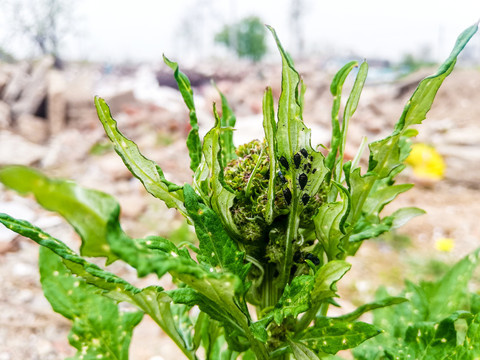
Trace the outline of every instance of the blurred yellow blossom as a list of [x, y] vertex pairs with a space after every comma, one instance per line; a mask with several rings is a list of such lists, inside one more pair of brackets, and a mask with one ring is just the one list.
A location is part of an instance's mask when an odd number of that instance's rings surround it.
[[406, 160], [406, 163], [412, 167], [415, 175], [419, 178], [429, 180], [441, 180], [444, 176], [446, 166], [442, 156], [435, 150], [435, 148], [429, 145], [421, 143], [417, 143], [412, 145], [410, 154]]
[[450, 238], [440, 238], [436, 240], [435, 245], [436, 250], [443, 252], [451, 252], [453, 249], [455, 245], [454, 239]]

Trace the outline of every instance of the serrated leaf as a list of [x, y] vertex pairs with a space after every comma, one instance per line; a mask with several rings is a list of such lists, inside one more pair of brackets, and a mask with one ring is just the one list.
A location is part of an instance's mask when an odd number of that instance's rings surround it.
[[221, 104], [222, 114], [220, 118], [220, 125], [222, 129], [220, 136], [220, 143], [222, 154], [221, 159], [222, 163], [222, 167], [225, 167], [229, 162], [237, 157], [235, 151], [235, 147], [233, 141], [233, 129], [236, 123], [236, 118], [233, 111], [229, 105], [227, 99], [223, 93], [217, 88], [221, 98]]
[[47, 298], [55, 311], [74, 322], [69, 337], [69, 343], [78, 350], [77, 358], [89, 358], [128, 359], [128, 351], [133, 329], [142, 319], [143, 312], [120, 312], [115, 301], [102, 296], [97, 288], [86, 283], [80, 278], [74, 276], [63, 264], [60, 258], [49, 249], [41, 248], [39, 262], [42, 287]]
[[342, 260], [332, 260], [324, 265], [319, 269], [315, 275], [313, 291], [311, 292], [312, 301], [316, 303], [320, 303], [326, 299], [332, 297], [336, 296], [336, 284], [350, 269], [352, 265]]
[[[287, 181], [287, 185], [292, 195], [289, 207], [288, 221], [284, 247], [284, 258], [279, 277], [279, 288], [283, 288], [288, 281], [293, 257], [292, 247], [299, 228], [299, 216], [305, 206], [301, 198], [306, 194], [311, 198], [319, 192], [327, 171], [322, 154], [314, 150], [311, 145], [311, 131], [303, 122], [302, 116], [303, 96], [305, 89], [298, 73], [295, 69], [292, 61], [283, 48], [273, 28], [268, 27], [275, 40], [282, 59], [282, 73], [281, 94], [279, 99], [277, 116], [278, 120], [276, 130], [276, 159], [284, 158], [289, 165], [284, 174]], [[299, 183], [299, 176], [304, 173], [303, 165], [308, 161], [314, 171], [307, 175], [308, 179], [303, 192]], [[306, 150], [307, 158], [299, 154], [300, 150]]]
[[461, 308], [464, 303], [468, 298], [468, 284], [473, 274], [473, 271], [478, 267], [479, 263], [480, 249], [479, 249], [464, 258], [456, 264], [438, 281], [430, 286], [425, 283], [423, 287], [429, 300], [429, 320], [437, 321], [442, 318]]
[[361, 322], [349, 322], [337, 321], [333, 319], [323, 318], [317, 320], [314, 326], [307, 329], [297, 336], [297, 340], [303, 343], [313, 350], [320, 351], [330, 354], [335, 354], [339, 351], [354, 348], [366, 340], [381, 333], [381, 331], [373, 325]]
[[452, 71], [458, 55], [469, 40], [477, 30], [477, 24], [465, 30], [466, 31], [459, 36], [452, 52], [449, 57], [440, 67], [437, 73], [421, 81], [416, 90], [406, 105], [392, 135], [384, 139], [374, 142], [369, 145], [370, 153], [368, 172], [362, 176], [359, 168], [353, 169], [349, 177], [349, 188], [352, 200], [352, 211], [349, 217], [348, 221], [353, 224], [359, 219], [362, 214], [366, 199], [370, 196], [372, 188], [377, 181], [388, 177], [399, 167], [403, 166], [403, 162], [406, 153], [403, 138], [407, 134], [409, 125], [419, 124], [423, 121], [432, 104], [436, 94], [443, 81]]
[[214, 209], [230, 236], [238, 239], [242, 238], [242, 234], [235, 224], [230, 209], [232, 207], [235, 196], [234, 192], [228, 187], [224, 180], [223, 176], [224, 170], [222, 164], [222, 151], [220, 141], [220, 135], [222, 131], [220, 124], [220, 119], [214, 105], [213, 110], [215, 121], [215, 125], [205, 136], [202, 150], [203, 154], [203, 160], [195, 176], [194, 187], [200, 195], [205, 203], [209, 205]]
[[273, 97], [271, 88], [267, 88], [264, 95], [263, 102], [263, 124], [269, 160], [269, 177], [266, 208], [265, 213], [265, 220], [267, 224], [271, 224], [273, 220], [273, 210], [275, 198], [275, 179], [277, 166], [276, 153], [276, 144], [275, 140], [277, 128], [276, 127], [274, 110]]
[[419, 216], [423, 215], [426, 213], [424, 210], [414, 207], [406, 207], [397, 210], [393, 213], [392, 213], [391, 217], [393, 218], [392, 229], [396, 229], [403, 226], [404, 225], [413, 218]]
[[140, 152], [137, 145], [132, 141], [127, 138], [118, 130], [117, 123], [112, 117], [108, 106], [103, 99], [96, 97], [95, 104], [100, 121], [101, 121], [107, 135], [114, 145], [114, 149], [119, 155], [131, 173], [141, 181], [147, 191], [155, 197], [163, 201], [170, 208], [175, 208], [180, 211], [185, 216], [186, 212], [183, 205], [183, 200], [182, 187], [168, 181], [165, 177], [160, 167], [152, 161], [144, 157]]
[[342, 243], [345, 236], [345, 231], [344, 227], [345, 221], [350, 211], [350, 199], [347, 190], [335, 183], [334, 184], [340, 191], [341, 201], [327, 202], [321, 205], [313, 219], [316, 235], [323, 247], [329, 259], [337, 259], [344, 250], [342, 248]]
[[102, 269], [96, 265], [88, 262], [81, 257], [59, 240], [54, 238], [26, 221], [15, 219], [5, 214], [0, 214], [0, 222], [13, 231], [31, 239], [41, 245], [51, 250], [57, 255], [62, 258], [65, 266], [74, 274], [84, 279], [87, 283], [95, 286], [104, 291], [104, 295], [109, 297], [116, 301], [124, 301], [129, 302], [137, 306], [151, 317], [172, 339], [185, 354], [190, 359], [195, 359], [194, 354], [188, 350], [182, 338], [178, 333], [176, 329], [176, 325], [170, 310], [170, 302], [171, 300], [161, 288], [152, 286], [144, 289], [138, 289], [119, 277]]
[[330, 170], [330, 174], [333, 174], [338, 151], [343, 141], [342, 131], [339, 119], [339, 114], [340, 110], [342, 89], [345, 81], [350, 72], [359, 65], [357, 61], [351, 61], [343, 66], [335, 75], [330, 86], [330, 91], [333, 96], [333, 101], [331, 117], [332, 132], [331, 143], [331, 149], [325, 160], [326, 167]]
[[273, 311], [273, 317], [276, 323], [280, 325], [284, 318], [291, 316], [295, 318], [301, 313], [306, 311], [311, 307], [312, 290], [316, 279], [310, 275], [302, 275], [294, 278], [291, 284], [287, 284], [281, 297]]
[[115, 199], [111, 196], [102, 192], [81, 187], [71, 181], [50, 178], [31, 168], [20, 166], [8, 166], [0, 169], [0, 181], [6, 186], [24, 195], [32, 193], [39, 204], [48, 210], [57, 212], [69, 222], [80, 236], [82, 240], [80, 251], [83, 256], [99, 257], [103, 256], [107, 257], [107, 263], [111, 263], [118, 258], [111, 251], [107, 239], [107, 223], [113, 219], [118, 220], [120, 208]]
[[199, 242], [199, 247], [200, 251], [198, 255], [199, 260], [214, 268], [218, 267], [222, 270], [227, 270], [237, 275], [244, 280], [250, 266], [244, 264], [244, 260], [245, 254], [239, 251], [237, 245], [229, 236], [223, 227], [219, 218], [215, 212], [207, 206], [202, 203], [200, 198], [189, 185], [185, 185], [184, 190], [185, 202], [185, 206], [191, 219], [192, 219]]
[[191, 160], [190, 167], [195, 173], [200, 163], [202, 152], [202, 147], [199, 132], [198, 122], [194, 103], [193, 92], [189, 79], [184, 73], [180, 71], [177, 63], [171, 61], [163, 55], [165, 63], [174, 71], [174, 77], [177, 83], [180, 92], [186, 105], [189, 110], [190, 125], [191, 129], [187, 137], [187, 147], [189, 151], [189, 155]]
[[335, 318], [335, 319], [350, 322], [356, 320], [361, 316], [367, 312], [377, 309], [391, 306], [399, 304], [408, 301], [405, 297], [388, 297], [387, 298], [362, 305], [352, 312]]
[[309, 348], [303, 344], [299, 342], [297, 342], [289, 341], [289, 345], [296, 360], [319, 360], [319, 357]]

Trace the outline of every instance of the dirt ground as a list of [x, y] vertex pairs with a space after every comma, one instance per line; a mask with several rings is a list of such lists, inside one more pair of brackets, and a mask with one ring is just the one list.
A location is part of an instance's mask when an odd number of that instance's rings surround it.
[[[464, 256], [479, 246], [480, 182], [480, 71], [475, 69], [457, 69], [445, 82], [427, 119], [421, 127], [417, 140], [433, 145], [444, 157], [448, 168], [445, 179], [435, 183], [428, 183], [415, 178], [408, 169], [399, 181], [417, 183], [414, 188], [400, 197], [386, 212], [405, 206], [416, 206], [426, 210], [428, 214], [415, 219], [392, 235], [383, 239], [365, 242], [355, 258], [349, 259], [353, 265], [340, 287], [341, 301], [345, 311], [371, 299], [376, 288], [382, 284], [395, 291], [400, 288], [404, 278], [414, 279], [435, 274], [436, 268], [431, 266], [432, 260], [450, 263]], [[108, 144], [94, 113], [87, 112], [81, 123], [71, 124], [60, 134], [37, 146], [43, 155], [32, 164], [51, 175], [72, 179], [84, 186], [98, 189], [116, 196], [122, 206], [122, 224], [131, 237], [155, 234], [167, 236], [183, 225], [182, 218], [148, 195], [137, 180], [132, 177]], [[54, 312], [42, 295], [37, 267], [38, 247], [29, 240], [12, 235], [0, 228], [0, 360], [50, 360], [63, 359], [74, 354], [67, 340], [70, 323]], [[179, 183], [190, 182], [189, 161], [184, 142], [188, 129], [188, 115], [183, 108], [179, 98], [167, 106], [138, 101], [118, 106], [114, 114], [122, 131], [136, 142], [145, 155], [160, 164], [169, 180]], [[395, 83], [367, 84], [350, 127], [351, 145], [347, 150], [353, 155], [363, 134], [372, 140], [388, 134], [422, 74], [415, 74]], [[276, 66], [244, 76], [239, 84], [227, 79], [217, 81], [218, 88], [224, 91], [237, 115], [238, 139], [258, 138], [261, 125], [261, 99], [266, 84], [271, 84], [277, 96], [281, 70]], [[311, 64], [299, 65], [307, 86], [305, 120], [313, 129], [313, 143], [328, 141], [329, 117], [331, 98], [327, 89], [332, 74], [317, 71]], [[79, 246], [78, 237], [60, 218], [39, 208], [32, 199], [20, 197], [0, 186], [0, 211], [30, 220], [74, 248]], [[134, 360], [167, 360], [184, 358], [174, 345], [146, 316], [134, 333], [130, 353]], [[195, 89], [200, 125], [205, 128], [212, 124], [210, 114], [212, 101], [219, 101], [214, 89], [209, 83]], [[16, 144], [5, 146], [5, 142], [17, 138], [13, 131], [4, 128], [0, 133], [0, 141], [4, 143], [2, 158], [15, 158], [20, 149]], [[142, 286], [159, 282], [153, 278], [135, 280], [135, 273], [130, 269], [114, 265], [113, 270]], [[435, 250], [435, 241], [442, 237], [454, 238], [455, 246], [451, 252], [443, 253]], [[161, 286], [168, 286], [168, 278], [160, 280]]]

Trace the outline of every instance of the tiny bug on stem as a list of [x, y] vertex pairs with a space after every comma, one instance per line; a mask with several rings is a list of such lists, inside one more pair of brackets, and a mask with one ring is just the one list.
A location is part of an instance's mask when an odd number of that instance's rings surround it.
[[283, 194], [286, 202], [288, 206], [289, 205], [290, 205], [292, 199], [292, 195], [290, 190], [291, 189], [287, 188], [283, 190]]
[[298, 153], [296, 153], [293, 157], [293, 159], [296, 169], [298, 169], [300, 165], [301, 161], [301, 155]]
[[298, 179], [301, 191], [302, 190], [305, 188], [305, 187], [307, 183], [308, 179], [307, 175], [304, 173], [303, 173], [299, 175]]
[[287, 170], [289, 170], [289, 164], [287, 160], [284, 156], [281, 156], [279, 159], [280, 164]]
[[304, 148], [300, 150], [300, 153], [306, 158], [308, 157], [308, 153], [306, 149], [305, 150]]
[[303, 194], [301, 199], [304, 205], [307, 205], [308, 201], [310, 200], [310, 196], [307, 194]]

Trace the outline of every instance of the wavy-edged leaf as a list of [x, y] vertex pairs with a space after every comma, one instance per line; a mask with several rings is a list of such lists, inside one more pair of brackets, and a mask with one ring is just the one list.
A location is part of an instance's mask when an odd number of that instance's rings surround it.
[[333, 174], [337, 153], [343, 142], [343, 136], [346, 136], [346, 132], [343, 134], [340, 123], [339, 117], [341, 102], [341, 98], [343, 86], [347, 77], [354, 68], [358, 66], [358, 61], [351, 61], [343, 66], [336, 74], [333, 79], [330, 87], [330, 91], [333, 96], [333, 101], [331, 117], [332, 132], [331, 143], [331, 149], [325, 160], [326, 166], [331, 172]]
[[236, 119], [235, 115], [233, 111], [229, 105], [227, 99], [223, 93], [217, 88], [221, 98], [221, 104], [222, 114], [220, 120], [220, 125], [222, 129], [220, 136], [220, 142], [222, 154], [221, 159], [223, 168], [232, 160], [236, 158], [235, 148], [233, 140], [233, 129], [236, 123]]
[[184, 73], [180, 71], [177, 63], [170, 60], [163, 55], [164, 62], [174, 71], [174, 77], [177, 83], [180, 92], [186, 105], [189, 110], [190, 125], [191, 129], [187, 137], [187, 147], [189, 151], [189, 155], [191, 160], [190, 167], [194, 173], [201, 161], [202, 150], [201, 139], [200, 141], [198, 122], [194, 103], [193, 92], [189, 79]]
[[37, 202], [46, 209], [60, 214], [72, 225], [83, 241], [80, 249], [81, 255], [95, 257], [107, 256], [107, 263], [111, 263], [118, 258], [111, 251], [107, 239], [107, 223], [112, 220], [118, 220], [120, 208], [115, 199], [111, 196], [102, 192], [81, 187], [71, 181], [49, 178], [36, 170], [22, 166], [7, 166], [0, 169], [0, 181], [6, 186], [22, 194], [32, 193], [35, 197]]
[[389, 176], [398, 167], [402, 166], [405, 154], [405, 150], [402, 141], [402, 137], [408, 135], [408, 128], [410, 125], [419, 124], [425, 119], [427, 113], [430, 109], [435, 97], [436, 93], [446, 77], [451, 73], [455, 64], [457, 57], [466, 44], [477, 30], [477, 24], [466, 29], [459, 37], [450, 55], [447, 59], [440, 67], [437, 73], [422, 80], [406, 105], [392, 135], [378, 141], [369, 144], [370, 152], [370, 156], [368, 168], [368, 172], [362, 176], [360, 172], [360, 168], [353, 169], [350, 175], [349, 189], [352, 197], [352, 211], [349, 217], [349, 222], [354, 223], [358, 220], [362, 213], [364, 204], [370, 194], [375, 182]]
[[215, 126], [204, 136], [203, 151], [203, 160], [200, 168], [201, 172], [196, 174], [197, 181], [194, 184], [196, 190], [202, 195], [202, 199], [214, 209], [230, 236], [238, 239], [242, 237], [240, 230], [235, 225], [230, 209], [232, 207], [235, 195], [225, 182], [223, 177], [224, 171], [222, 164], [221, 156], [222, 151], [220, 143], [220, 135], [222, 131], [220, 124], [220, 120], [214, 104], [213, 111], [215, 118]]
[[347, 135], [349, 122], [351, 118], [354, 114], [357, 108], [359, 102], [360, 96], [364, 86], [368, 72], [368, 65], [365, 60], [360, 66], [352, 89], [345, 106], [344, 114], [342, 123], [341, 136], [341, 142], [338, 149], [338, 154], [339, 154], [335, 171], [335, 178], [337, 182], [342, 182], [342, 174], [344, 154], [347, 139]]
[[336, 284], [350, 269], [352, 265], [347, 262], [342, 260], [332, 260], [324, 265], [319, 269], [315, 275], [315, 279], [314, 286], [311, 296], [314, 303], [319, 303], [326, 299], [337, 296], [336, 291], [337, 291]]
[[290, 285], [288, 283], [280, 299], [273, 310], [273, 316], [276, 323], [280, 325], [284, 318], [291, 316], [295, 318], [301, 313], [306, 311], [311, 307], [312, 291], [314, 286], [315, 278], [310, 275], [302, 275], [294, 278]]
[[[288, 224], [285, 238], [283, 266], [280, 270], [278, 286], [283, 289], [289, 278], [293, 255], [292, 248], [294, 240], [297, 236], [299, 225], [299, 216], [305, 206], [302, 196], [307, 195], [309, 199], [319, 192], [327, 171], [324, 164], [324, 158], [322, 154], [314, 150], [311, 145], [311, 131], [304, 123], [302, 117], [303, 96], [305, 89], [298, 73], [295, 69], [291, 60], [283, 48], [273, 28], [268, 27], [275, 40], [282, 59], [282, 73], [281, 94], [279, 100], [277, 116], [278, 118], [276, 136], [276, 153], [277, 159], [284, 158], [288, 165], [288, 169], [284, 167], [286, 182], [292, 196], [289, 207]], [[303, 189], [300, 185], [300, 175], [307, 176], [308, 180]], [[307, 171], [307, 164], [311, 166], [312, 172]]]
[[122, 232], [115, 234], [115, 226], [109, 234], [109, 242], [114, 253], [121, 259], [137, 269], [139, 276], [143, 276], [153, 273], [160, 277], [168, 272], [175, 278], [181, 281], [208, 299], [232, 318], [244, 331], [251, 346], [255, 348], [261, 359], [268, 359], [265, 347], [255, 340], [248, 328], [248, 319], [246, 313], [240, 308], [236, 294], [244, 292], [244, 285], [239, 276], [229, 272], [220, 272], [217, 268], [200, 265], [193, 261], [187, 254], [183, 253], [167, 240], [162, 238], [161, 242], [168, 243], [165, 248], [172, 249], [167, 252], [163, 251], [158, 246], [152, 249], [138, 241], [131, 239]]
[[356, 320], [365, 313], [380, 308], [387, 307], [403, 303], [409, 300], [403, 297], [388, 297], [383, 299], [366, 304], [362, 305], [352, 312], [335, 318], [336, 319], [349, 322]]
[[300, 334], [296, 336], [296, 340], [306, 345], [313, 350], [320, 351], [330, 354], [335, 354], [339, 351], [354, 348], [366, 340], [375, 336], [381, 333], [379, 329], [373, 325], [362, 322], [355, 322], [339, 321], [327, 318], [321, 318], [316, 321], [314, 326], [308, 328]]
[[296, 360], [320, 360], [318, 356], [309, 348], [303, 344], [299, 342], [294, 342], [290, 340], [288, 342], [294, 356]]
[[350, 199], [348, 191], [340, 185], [333, 183], [340, 191], [340, 201], [330, 202], [326, 202], [320, 206], [316, 214], [313, 218], [315, 229], [315, 233], [327, 255], [330, 260], [337, 259], [344, 251], [342, 248], [342, 243], [345, 236], [345, 230], [344, 225], [347, 217], [350, 211]]
[[199, 247], [200, 251], [198, 255], [199, 260], [214, 268], [218, 267], [222, 271], [228, 271], [239, 276], [240, 279], [244, 280], [250, 266], [244, 264], [245, 254], [239, 251], [237, 244], [233, 241], [225, 230], [219, 218], [215, 212], [207, 206], [202, 203], [200, 198], [188, 184], [184, 186], [185, 205], [189, 215], [193, 222], [197, 236], [199, 240]]
[[123, 360], [128, 360], [128, 351], [133, 329], [141, 320], [144, 312], [120, 312], [117, 305], [113, 300], [101, 295], [96, 287], [89, 285], [82, 279], [73, 275], [64, 265], [60, 257], [47, 248], [41, 247], [40, 252], [40, 271], [42, 287], [45, 295], [51, 304], [54, 310], [73, 322], [69, 338], [69, 343], [78, 350], [76, 358], [103, 358]]
[[154, 162], [144, 157], [140, 152], [137, 145], [132, 141], [127, 138], [118, 130], [117, 123], [112, 117], [108, 106], [104, 100], [95, 96], [95, 104], [100, 121], [101, 121], [107, 135], [114, 144], [114, 148], [132, 174], [140, 180], [147, 191], [155, 197], [163, 201], [170, 208], [177, 208], [183, 215], [187, 215], [183, 205], [183, 200], [182, 187], [168, 181], [165, 177], [160, 167]]
[[267, 143], [267, 148], [269, 160], [269, 177], [266, 208], [265, 213], [265, 220], [267, 224], [271, 224], [273, 220], [273, 210], [275, 198], [275, 179], [277, 166], [276, 153], [276, 144], [275, 140], [277, 128], [276, 127], [272, 90], [271, 88], [267, 88], [264, 95], [263, 102], [263, 126], [265, 134], [265, 138]]
[[478, 31], [478, 23], [477, 23], [464, 30], [458, 37], [454, 46], [449, 56], [434, 75], [428, 77], [421, 81], [419, 85], [410, 99], [407, 103], [401, 116], [396, 126], [396, 131], [401, 131], [412, 125], [421, 123], [425, 118], [427, 113], [430, 109], [436, 94], [443, 81], [452, 71], [455, 65], [458, 56], [471, 38]]
[[102, 269], [96, 265], [85, 260], [59, 240], [54, 238], [26, 221], [15, 219], [5, 214], [0, 214], [0, 223], [4, 224], [9, 229], [36, 242], [40, 245], [49, 249], [62, 259], [65, 266], [74, 274], [85, 280], [89, 284], [93, 285], [104, 291], [103, 295], [107, 296], [117, 301], [124, 301], [129, 302], [137, 306], [151, 317], [172, 339], [185, 354], [190, 359], [195, 359], [194, 353], [190, 351], [185, 344], [184, 340], [178, 332], [176, 322], [171, 312], [170, 305], [171, 300], [162, 288], [153, 286], [142, 289], [138, 289], [119, 277]]

